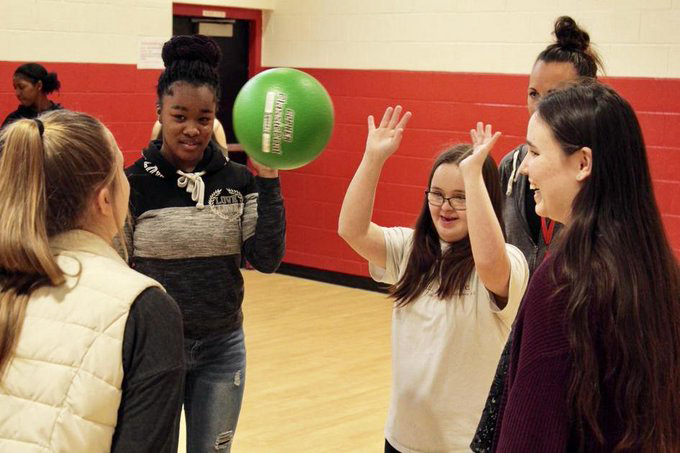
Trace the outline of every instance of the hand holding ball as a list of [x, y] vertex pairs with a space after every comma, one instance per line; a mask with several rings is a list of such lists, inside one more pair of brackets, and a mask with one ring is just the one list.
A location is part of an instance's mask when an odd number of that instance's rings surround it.
[[262, 72], [251, 79], [243, 86], [234, 103], [233, 112], [234, 131], [240, 144], [248, 155], [257, 162], [276, 169], [292, 169], [300, 167], [314, 160], [323, 150], [331, 136], [334, 120], [333, 106], [330, 97], [324, 88], [316, 79], [302, 71], [290, 68], [276, 68]]

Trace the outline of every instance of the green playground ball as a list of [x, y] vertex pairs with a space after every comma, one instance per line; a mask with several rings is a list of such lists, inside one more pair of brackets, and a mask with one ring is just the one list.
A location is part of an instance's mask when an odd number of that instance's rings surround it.
[[318, 157], [330, 139], [334, 122], [334, 112], [331, 99], [324, 87], [312, 76], [302, 71], [290, 68], [273, 68], [260, 73], [248, 81], [242, 88], [236, 98], [233, 109], [233, 121], [234, 131], [239, 143], [250, 157], [256, 161], [269, 167], [280, 169], [293, 169], [303, 166]]

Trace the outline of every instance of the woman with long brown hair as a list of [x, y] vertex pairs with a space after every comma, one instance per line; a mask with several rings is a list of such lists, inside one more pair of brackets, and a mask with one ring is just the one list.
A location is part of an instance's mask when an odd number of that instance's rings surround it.
[[25, 452], [175, 452], [178, 444], [173, 430], [178, 421], [183, 375], [181, 315], [177, 306], [157, 282], [130, 269], [111, 244], [121, 231], [128, 211], [129, 185], [123, 171], [123, 157], [110, 132], [97, 120], [85, 114], [59, 110], [31, 119], [16, 120], [0, 134], [0, 315], [0, 451]]
[[590, 80], [549, 94], [541, 101], [530, 120], [527, 135], [529, 152], [520, 170], [527, 176], [536, 200], [536, 213], [564, 224], [564, 232], [552, 253], [534, 274], [516, 321], [508, 375], [493, 450], [500, 452], [620, 451], [680, 452], [680, 340], [680, 272], [664, 231], [654, 196], [642, 133], [631, 105], [610, 88]]
[[395, 300], [392, 321], [393, 378], [391, 402], [385, 429], [385, 452], [454, 452], [466, 450], [475, 428], [498, 360], [528, 280], [528, 268], [525, 258], [517, 248], [505, 243], [501, 222], [502, 196], [497, 168], [488, 154], [499, 135], [480, 123], [472, 133], [473, 145], [462, 144], [447, 150], [435, 160], [424, 192], [422, 209], [414, 228], [381, 227], [371, 221], [377, 183], [384, 163], [397, 149], [410, 114], [398, 107], [387, 109], [377, 128], [371, 115], [368, 121], [368, 136], [362, 161], [346, 193], [339, 219], [339, 233], [352, 248], [368, 261], [373, 278], [392, 285], [391, 297]]

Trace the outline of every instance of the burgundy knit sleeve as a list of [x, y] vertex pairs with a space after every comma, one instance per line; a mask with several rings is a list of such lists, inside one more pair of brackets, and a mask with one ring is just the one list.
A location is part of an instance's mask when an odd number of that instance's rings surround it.
[[547, 266], [542, 266], [533, 277], [517, 324], [511, 359], [500, 433], [496, 447], [496, 452], [566, 452], [569, 435], [569, 426], [567, 398], [571, 367], [568, 338], [565, 325], [566, 297], [564, 293], [557, 295]]
[[517, 373], [517, 377], [509, 394], [503, 417], [503, 422], [496, 452], [543, 452], [556, 453], [566, 451], [569, 432], [566, 399], [569, 374], [569, 367], [566, 356], [561, 354], [550, 357], [544, 357], [536, 365]]

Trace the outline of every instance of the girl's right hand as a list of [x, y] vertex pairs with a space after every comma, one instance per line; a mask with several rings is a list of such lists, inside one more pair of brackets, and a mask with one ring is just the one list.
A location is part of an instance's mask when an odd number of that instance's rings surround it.
[[411, 112], [407, 112], [401, 117], [402, 107], [398, 105], [394, 108], [390, 107], [387, 108], [378, 127], [375, 126], [374, 119], [372, 115], [368, 117], [368, 132], [365, 155], [370, 155], [384, 161], [394, 153], [399, 147], [403, 134], [404, 129], [411, 116]]

